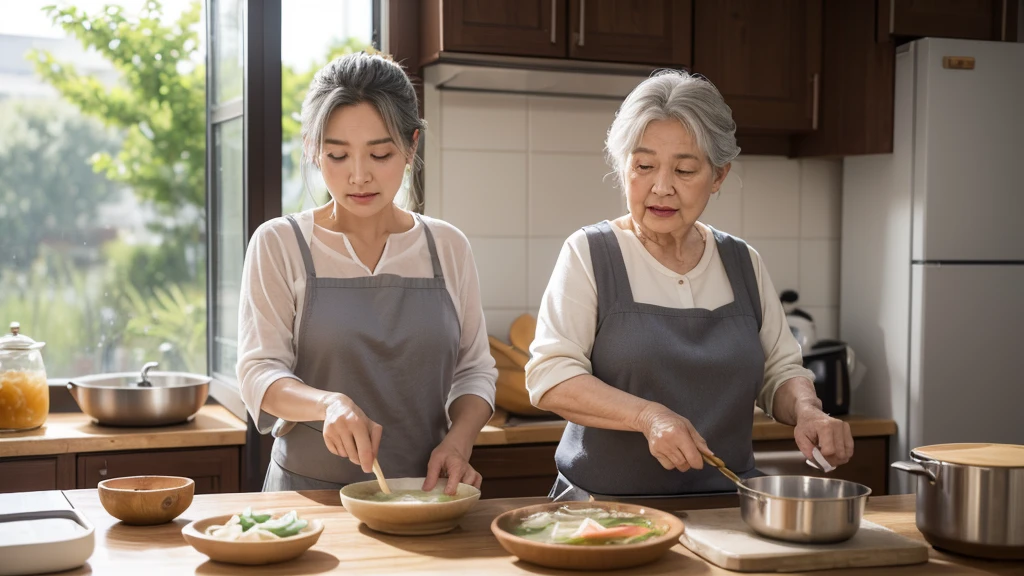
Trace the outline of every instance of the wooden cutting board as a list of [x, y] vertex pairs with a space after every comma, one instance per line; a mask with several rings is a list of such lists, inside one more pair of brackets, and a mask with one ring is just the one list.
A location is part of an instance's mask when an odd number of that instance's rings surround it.
[[686, 529], [680, 540], [684, 546], [711, 563], [726, 569], [743, 572], [791, 572], [840, 568], [887, 566], [922, 563], [928, 560], [929, 549], [927, 545], [903, 536], [870, 521], [862, 520], [860, 529], [854, 537], [842, 543], [813, 545], [790, 543], [767, 539], [758, 535], [743, 522], [738, 508], [689, 511], [682, 517]]

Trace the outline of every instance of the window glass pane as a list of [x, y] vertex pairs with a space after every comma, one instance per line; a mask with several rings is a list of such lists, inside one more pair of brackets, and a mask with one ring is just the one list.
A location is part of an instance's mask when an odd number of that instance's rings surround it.
[[216, 224], [215, 265], [216, 316], [213, 334], [214, 340], [213, 373], [230, 382], [235, 379], [235, 365], [237, 358], [237, 314], [242, 270], [244, 205], [243, 198], [244, 190], [243, 119], [240, 117], [214, 126], [214, 135]]
[[[315, 169], [310, 171], [309, 185], [311, 189], [308, 193], [303, 187], [300, 167], [301, 143], [299, 136], [301, 121], [299, 115], [302, 103], [314, 73], [336, 56], [360, 51], [370, 46], [373, 32], [372, 19], [373, 0], [294, 0], [282, 4], [282, 212], [288, 214], [322, 204], [329, 198], [322, 180]], [[317, 14], [316, 18], [310, 18], [309, 14]]]
[[138, 370], [145, 361], [160, 361], [160, 369], [206, 373], [205, 121], [205, 60], [201, 3], [187, 0], [76, 0], [72, 3], [5, 2], [0, 20], [0, 297], [0, 328], [19, 320], [23, 333], [48, 344], [42, 351], [50, 379], [108, 372]]
[[214, 67], [213, 71], [214, 87], [214, 104], [218, 105], [243, 97], [243, 71], [244, 67], [243, 52], [244, 8], [245, 0], [217, 0], [214, 4], [213, 40], [214, 46]]

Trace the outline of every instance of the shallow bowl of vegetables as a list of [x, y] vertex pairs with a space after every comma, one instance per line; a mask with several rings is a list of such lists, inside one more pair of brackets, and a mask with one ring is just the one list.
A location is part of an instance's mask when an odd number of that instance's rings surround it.
[[652, 508], [613, 502], [556, 502], [514, 509], [497, 516], [491, 524], [491, 530], [504, 549], [524, 561], [551, 568], [587, 570], [614, 569], [637, 566], [657, 560], [677, 543], [684, 530], [683, 522], [674, 515]]
[[455, 495], [448, 495], [443, 492], [448, 479], [441, 478], [432, 491], [422, 491], [424, 478], [391, 478], [387, 480], [391, 494], [383, 494], [377, 481], [372, 481], [350, 484], [341, 489], [340, 498], [346, 510], [373, 530], [384, 533], [400, 535], [425, 535], [445, 533], [458, 526], [462, 518], [480, 497], [480, 491], [471, 485], [459, 483]]
[[216, 516], [192, 522], [182, 529], [182, 535], [189, 544], [199, 552], [208, 556], [212, 560], [235, 564], [258, 565], [282, 562], [296, 558], [317, 542], [323, 530], [323, 524], [318, 520], [309, 520], [300, 517], [296, 511], [281, 513], [258, 511], [247, 508], [239, 514]]

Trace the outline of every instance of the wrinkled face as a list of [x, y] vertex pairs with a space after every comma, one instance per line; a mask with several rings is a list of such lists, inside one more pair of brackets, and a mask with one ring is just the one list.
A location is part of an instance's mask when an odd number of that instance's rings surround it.
[[639, 145], [630, 155], [626, 171], [626, 192], [628, 208], [632, 218], [646, 230], [659, 235], [687, 230], [700, 217], [708, 202], [711, 194], [719, 189], [731, 165], [715, 170], [688, 130], [677, 119], [651, 121], [647, 126]]
[[414, 156], [418, 133], [413, 136], [413, 148], [407, 158], [403, 153], [400, 143], [393, 140], [376, 108], [367, 102], [354, 105], [339, 107], [332, 111], [325, 127], [323, 147], [317, 160], [329, 192], [336, 203], [356, 215], [365, 217], [375, 214], [392, 203], [400, 188], [406, 166]]

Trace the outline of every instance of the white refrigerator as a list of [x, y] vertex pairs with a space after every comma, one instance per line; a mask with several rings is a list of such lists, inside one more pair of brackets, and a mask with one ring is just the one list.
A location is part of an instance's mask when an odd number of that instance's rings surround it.
[[[900, 47], [896, 55], [894, 143], [893, 154], [845, 158], [843, 172], [840, 337], [851, 345], [868, 370], [851, 394], [852, 411], [895, 419], [899, 430], [890, 455], [892, 459], [908, 459], [910, 449], [924, 445], [954, 442], [994, 442], [1024, 444], [1024, 54], [1024, 44], [926, 38]], [[891, 474], [893, 492], [908, 492], [912, 485], [906, 474]]]

